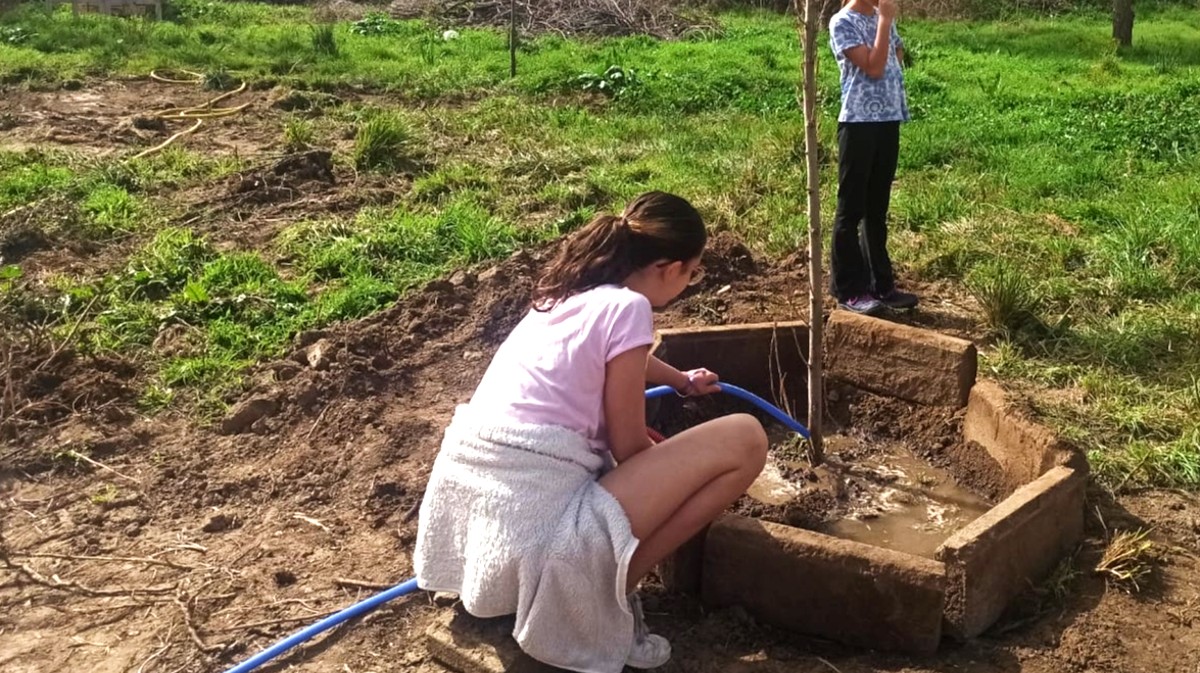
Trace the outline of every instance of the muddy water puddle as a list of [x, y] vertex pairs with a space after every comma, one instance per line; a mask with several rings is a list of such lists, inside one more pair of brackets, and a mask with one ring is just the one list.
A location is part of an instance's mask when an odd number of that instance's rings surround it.
[[793, 440], [775, 441], [766, 469], [747, 494], [756, 504], [749, 513], [764, 519], [797, 526], [838, 537], [925, 557], [932, 558], [939, 545], [955, 532], [988, 511], [992, 504], [957, 483], [947, 471], [930, 466], [900, 445], [869, 440], [849, 435], [832, 435], [825, 438], [826, 463], [814, 471]]

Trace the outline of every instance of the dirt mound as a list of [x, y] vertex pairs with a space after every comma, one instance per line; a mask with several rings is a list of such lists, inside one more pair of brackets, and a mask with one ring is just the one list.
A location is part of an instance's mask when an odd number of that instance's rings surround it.
[[714, 325], [771, 321], [807, 320], [808, 285], [806, 264], [793, 259], [773, 260], [758, 256], [736, 236], [728, 232], [718, 232], [711, 236], [702, 259], [705, 274], [701, 282], [689, 288], [673, 304], [663, 311], [663, 320], [674, 325]]
[[[41, 438], [57, 431], [59, 448], [92, 449], [99, 445], [110, 448], [111, 438], [123, 435], [117, 428], [131, 419], [135, 399], [137, 370], [125, 360], [106, 356], [83, 356], [70, 349], [57, 349], [47, 342], [33, 344], [10, 345], [0, 356], [4, 366], [0, 404], [0, 442], [13, 444], [14, 450], [7, 455], [11, 465], [35, 472], [45, 469], [47, 457], [40, 450]], [[69, 418], [75, 418], [77, 428], [88, 428], [66, 437], [57, 427]]]
[[332, 151], [326, 150], [312, 150], [286, 156], [267, 167], [242, 174], [233, 179], [230, 190], [230, 199], [240, 204], [251, 203], [259, 204], [293, 200], [306, 191], [312, 191], [311, 187], [314, 182], [320, 190], [336, 183], [333, 167]]

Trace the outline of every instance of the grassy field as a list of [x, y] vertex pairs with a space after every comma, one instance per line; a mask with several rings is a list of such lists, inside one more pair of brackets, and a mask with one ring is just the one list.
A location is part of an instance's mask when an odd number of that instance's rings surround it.
[[[376, 175], [420, 164], [412, 188], [350, 217], [327, 216], [292, 223], [267, 250], [219, 248], [187, 228], [173, 194], [238, 171], [241, 161], [174, 149], [130, 164], [65, 151], [0, 150], [0, 214], [30, 204], [56, 215], [36, 222], [59, 238], [130, 248], [122, 269], [98, 276], [60, 274], [33, 284], [19, 265], [0, 266], [0, 298], [7, 327], [46, 322], [92, 351], [142, 352], [154, 373], [142, 396], [149, 410], [196, 403], [210, 414], [250, 363], [281, 354], [294, 332], [368, 314], [455, 265], [489, 259], [558, 234], [650, 187], [682, 193], [700, 205], [714, 226], [733, 230], [770, 255], [792, 250], [805, 237], [802, 122], [795, 99], [798, 56], [794, 27], [786, 17], [757, 13], [720, 15], [719, 27], [670, 44], [640, 37], [600, 40], [532, 39], [521, 45], [519, 75], [510, 80], [504, 35], [458, 27], [458, 39], [443, 40], [443, 27], [378, 18], [318, 25], [305, 7], [179, 1], [171, 22], [147, 23], [24, 8], [0, 17], [0, 82], [12, 90], [86, 86], [97, 78], [144, 77], [152, 70], [196, 70], [216, 89], [231, 79], [333, 93], [350, 89], [388, 95], [372, 103], [330, 106], [322, 116], [285, 119], [277, 133], [288, 146], [330, 146], [349, 129], [354, 137], [335, 160]], [[1134, 48], [1117, 51], [1105, 16], [1077, 15], [971, 23], [902, 22], [912, 61], [906, 75], [916, 120], [905, 128], [892, 214], [893, 250], [905, 269], [923, 279], [952, 279], [976, 297], [993, 340], [984, 355], [985, 372], [1048, 394], [1034, 396], [1039, 413], [1090, 450], [1095, 468], [1110, 483], [1200, 486], [1200, 189], [1200, 27], [1191, 8], [1140, 11]], [[835, 65], [821, 43], [822, 145], [833, 150], [838, 102]], [[163, 326], [179, 323], [198, 328], [183, 347], [157, 348]], [[834, 158], [830, 150], [822, 163], [827, 209], [832, 207]]]

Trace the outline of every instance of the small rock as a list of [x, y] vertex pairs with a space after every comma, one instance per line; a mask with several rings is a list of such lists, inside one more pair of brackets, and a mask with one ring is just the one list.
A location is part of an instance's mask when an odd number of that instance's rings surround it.
[[235, 529], [241, 526], [241, 521], [236, 515], [218, 514], [211, 518], [207, 524], [201, 530], [207, 533], [217, 533]]
[[322, 371], [328, 369], [333, 359], [332, 355], [333, 345], [328, 339], [321, 339], [307, 349], [306, 354], [306, 359], [310, 367], [318, 371]]
[[458, 600], [458, 595], [450, 592], [435, 592], [433, 596], [433, 600], [436, 605], [440, 607], [449, 607], [455, 604]]
[[500, 270], [498, 266], [494, 266], [478, 274], [477, 281], [482, 284], [489, 285], [493, 283], [500, 275]]
[[302, 370], [293, 363], [284, 361], [278, 364], [275, 368], [275, 380], [282, 382], [289, 381], [296, 377]]
[[469, 361], [473, 361], [481, 359], [483, 355], [481, 352], [477, 351], [468, 350], [463, 353], [463, 359]]
[[320, 399], [321, 391], [317, 386], [309, 384], [300, 390], [294, 398], [295, 403], [303, 409], [309, 409], [315, 406]]
[[296, 335], [294, 339], [294, 344], [296, 348], [303, 349], [319, 341], [328, 337], [328, 333], [323, 330], [311, 330], [309, 331], [301, 332]]
[[428, 283], [425, 288], [425, 291], [431, 293], [439, 293], [452, 292], [455, 286], [445, 280], [435, 280]]
[[257, 421], [278, 411], [279, 403], [271, 397], [260, 396], [247, 399], [235, 406], [222, 423], [221, 430], [223, 434], [239, 434], [245, 432]]
[[453, 287], [461, 287], [472, 288], [476, 283], [476, 279], [475, 275], [464, 270], [458, 270], [450, 277], [449, 282]]
[[279, 91], [269, 99], [269, 104], [272, 108], [288, 112], [305, 112], [316, 111], [337, 105], [342, 101], [337, 97], [327, 93], [308, 91], [292, 91]]
[[123, 532], [127, 537], [135, 537], [139, 535], [142, 527], [140, 523], [135, 521], [126, 526]]
[[252, 392], [260, 392], [270, 390], [273, 386], [276, 380], [275, 374], [272, 370], [264, 369], [254, 373], [250, 378], [250, 383], [249, 390]]
[[136, 116], [132, 118], [132, 125], [135, 129], [147, 131], [161, 132], [165, 132], [167, 129], [165, 121], [161, 118], [157, 117], [141, 116]]
[[272, 429], [269, 417], [263, 417], [254, 422], [250, 427], [250, 431], [255, 434], [262, 435], [266, 435], [270, 433]]

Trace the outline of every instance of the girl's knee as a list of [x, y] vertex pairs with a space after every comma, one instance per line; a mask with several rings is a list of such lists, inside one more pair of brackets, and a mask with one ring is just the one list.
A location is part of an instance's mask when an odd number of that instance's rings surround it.
[[729, 421], [732, 425], [738, 440], [738, 444], [746, 454], [746, 458], [749, 464], [756, 466], [760, 472], [766, 461], [769, 441], [764, 428], [759, 420], [748, 414], [736, 414], [729, 417]]

